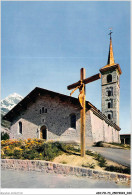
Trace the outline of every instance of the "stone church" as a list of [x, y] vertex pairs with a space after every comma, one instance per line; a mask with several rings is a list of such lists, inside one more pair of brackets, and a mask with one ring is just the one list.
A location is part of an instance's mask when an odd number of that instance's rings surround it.
[[[79, 99], [48, 90], [37, 87], [33, 90], [21, 101], [10, 111], [3, 118], [11, 122], [11, 126], [10, 130], [11, 134], [11, 139], [18, 139], [37, 138], [49, 140], [67, 141], [71, 141], [80, 142], [80, 106]], [[119, 107], [120, 85], [120, 81], [121, 69], [119, 65], [114, 62], [114, 58], [112, 44], [111, 33], [110, 36], [110, 43], [108, 59], [107, 65], [101, 68], [100, 70], [102, 77], [102, 112], [93, 105], [88, 101], [86, 101], [86, 131], [85, 140], [87, 144], [100, 141], [109, 142], [120, 142], [119, 131], [120, 131], [119, 122]]]

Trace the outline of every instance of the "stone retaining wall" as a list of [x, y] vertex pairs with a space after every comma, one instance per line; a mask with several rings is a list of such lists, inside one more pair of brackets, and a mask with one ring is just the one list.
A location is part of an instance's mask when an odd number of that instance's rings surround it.
[[90, 178], [95, 179], [100, 179], [111, 180], [117, 183], [118, 182], [125, 183], [129, 185], [130, 185], [130, 175], [117, 173], [104, 171], [99, 171], [92, 169], [85, 168], [62, 164], [39, 160], [26, 160], [8, 159], [1, 159], [1, 168], [4, 169], [25, 170], [23, 171], [36, 171], [43, 172], [60, 174], [69, 175], [81, 176]]

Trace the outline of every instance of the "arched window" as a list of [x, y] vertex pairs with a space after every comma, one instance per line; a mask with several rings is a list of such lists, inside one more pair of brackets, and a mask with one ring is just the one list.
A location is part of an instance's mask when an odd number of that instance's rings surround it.
[[113, 87], [107, 87], [106, 90], [106, 96], [107, 96], [110, 97], [108, 96], [113, 96]]
[[19, 125], [19, 133], [22, 134], [22, 122], [20, 120]]
[[42, 107], [42, 113], [44, 113], [44, 107]]
[[108, 113], [108, 119], [111, 119], [112, 118], [110, 113], [109, 115]]
[[76, 128], [76, 115], [75, 114], [71, 114], [70, 119], [71, 124], [71, 128], [77, 129]]
[[108, 92], [108, 96], [111, 96], [112, 94], [110, 90]]
[[45, 113], [47, 113], [47, 108], [42, 107], [40, 110], [40, 114]]
[[113, 100], [112, 99], [108, 101], [108, 108], [113, 108]]
[[113, 87], [109, 87], [111, 88], [108, 90], [108, 96], [113, 96]]
[[112, 103], [108, 102], [108, 108], [111, 108], [111, 104]]
[[109, 82], [107, 83], [112, 82], [112, 75], [110, 73], [107, 77], [107, 82]]

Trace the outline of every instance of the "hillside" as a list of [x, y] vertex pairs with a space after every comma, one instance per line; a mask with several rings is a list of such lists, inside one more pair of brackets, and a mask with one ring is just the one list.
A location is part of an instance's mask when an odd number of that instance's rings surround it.
[[10, 95], [9, 96], [2, 100], [1, 101], [1, 125], [4, 127], [9, 128], [10, 126], [10, 122], [9, 122], [5, 120], [3, 120], [3, 116], [7, 113], [15, 106], [24, 98], [22, 96], [16, 93], [14, 93]]

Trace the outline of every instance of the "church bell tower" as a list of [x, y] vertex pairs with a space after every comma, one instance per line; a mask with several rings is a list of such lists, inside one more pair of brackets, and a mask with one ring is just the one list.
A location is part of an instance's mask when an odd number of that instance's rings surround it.
[[100, 69], [100, 71], [102, 75], [102, 113], [108, 117], [108, 119], [109, 119], [117, 125], [119, 126], [119, 111], [120, 93], [120, 76], [122, 72], [119, 64], [116, 64], [114, 60], [114, 56], [113, 51], [111, 33], [112, 33], [110, 30], [110, 42], [108, 58], [107, 65], [106, 65]]

